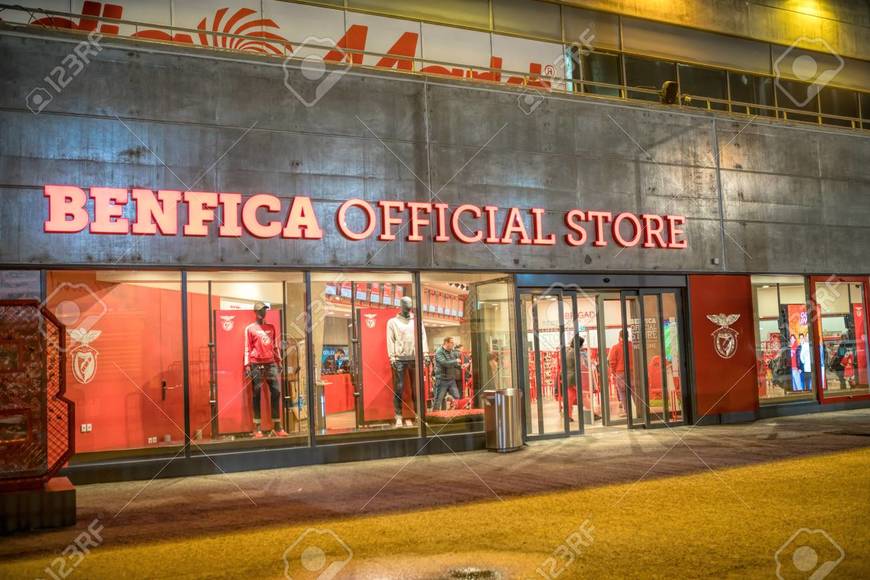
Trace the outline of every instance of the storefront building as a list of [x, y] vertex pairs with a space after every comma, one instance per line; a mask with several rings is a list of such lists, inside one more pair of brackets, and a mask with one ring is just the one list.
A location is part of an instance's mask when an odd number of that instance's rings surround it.
[[[94, 58], [40, 111], [28, 106], [32, 89], [82, 41], [81, 34], [9, 25], [2, 30], [0, 138], [0, 299], [37, 298], [68, 328], [67, 394], [76, 404], [76, 453], [66, 471], [77, 482], [217, 472], [483, 448], [483, 391], [520, 388], [527, 440], [578, 435], [605, 428], [637, 428], [749, 421], [768, 416], [870, 405], [867, 308], [870, 277], [870, 178], [866, 162], [870, 149], [856, 88], [857, 124], [828, 123], [819, 102], [815, 124], [709, 106], [707, 110], [558, 93], [534, 96], [532, 108], [524, 89], [388, 70], [349, 66], [313, 103], [298, 96], [310, 81], [296, 64], [240, 52], [216, 53], [196, 47], [104, 37]], [[0, 341], [0, 365], [15, 359], [17, 345]]]

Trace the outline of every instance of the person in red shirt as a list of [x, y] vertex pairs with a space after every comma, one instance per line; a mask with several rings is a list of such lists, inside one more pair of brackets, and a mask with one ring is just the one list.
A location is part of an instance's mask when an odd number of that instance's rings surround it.
[[625, 370], [624, 341], [624, 331], [620, 329], [618, 340], [610, 349], [608, 353], [608, 363], [611, 377], [612, 377], [616, 388], [618, 400], [623, 411], [627, 412], [625, 404], [626, 385]]
[[265, 318], [268, 306], [261, 302], [257, 302], [254, 306], [256, 321], [245, 328], [245, 342], [244, 363], [246, 374], [252, 379], [253, 394], [254, 438], [263, 438], [261, 427], [261, 402], [262, 382], [266, 382], [270, 392], [270, 403], [272, 418], [272, 433], [277, 436], [283, 436], [287, 435], [280, 422], [280, 396], [278, 363], [281, 359], [278, 347], [278, 335], [273, 325], [265, 322]]

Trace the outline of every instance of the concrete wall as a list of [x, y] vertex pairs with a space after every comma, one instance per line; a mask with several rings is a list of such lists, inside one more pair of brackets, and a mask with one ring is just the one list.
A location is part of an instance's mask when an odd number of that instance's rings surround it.
[[[2, 34], [0, 45], [0, 265], [224, 266], [333, 266], [459, 269], [593, 271], [870, 273], [870, 139], [863, 133], [806, 127], [581, 98], [548, 98], [529, 115], [520, 107], [516, 91], [489, 86], [437, 82], [387, 73], [347, 74], [313, 107], [304, 107], [286, 88], [280, 62], [171, 47], [104, 40], [102, 53], [37, 116], [25, 107], [25, 97], [74, 46], [49, 32], [51, 39]], [[337, 205], [351, 197], [544, 207], [561, 223], [561, 212], [573, 207], [687, 215], [688, 250], [626, 248], [498, 246], [365, 241], [352, 243], [331, 230]], [[178, 189], [313, 196], [326, 234], [324, 241], [209, 239], [44, 234], [43, 184]], [[294, 69], [289, 78], [297, 86], [308, 82]]]

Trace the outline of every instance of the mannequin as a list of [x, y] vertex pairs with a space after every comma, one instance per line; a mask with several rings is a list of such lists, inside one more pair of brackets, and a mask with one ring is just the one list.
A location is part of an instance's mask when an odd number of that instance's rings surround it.
[[253, 437], [262, 439], [261, 422], [261, 394], [263, 380], [267, 383], [270, 393], [270, 399], [272, 418], [272, 436], [288, 436], [280, 422], [280, 402], [279, 371], [278, 364], [281, 359], [277, 342], [277, 334], [273, 325], [265, 322], [265, 317], [269, 306], [261, 302], [255, 302], [254, 307], [256, 321], [245, 328], [245, 345], [244, 362], [246, 375], [252, 379], [253, 401], [254, 429]]
[[[413, 401], [415, 391], [416, 365], [416, 341], [414, 320], [411, 316], [413, 301], [409, 296], [403, 296], [400, 302], [400, 312], [387, 322], [387, 348], [392, 370], [394, 394], [395, 427], [402, 427], [403, 396], [406, 372], [410, 377], [408, 381]], [[414, 425], [412, 421], [407, 420], [406, 426]]]

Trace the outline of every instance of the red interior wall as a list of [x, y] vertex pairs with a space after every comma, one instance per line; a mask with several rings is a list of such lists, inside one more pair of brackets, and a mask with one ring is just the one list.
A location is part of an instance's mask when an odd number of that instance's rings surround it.
[[[362, 372], [364, 421], [391, 420], [394, 416], [394, 394], [392, 372], [386, 345], [386, 334], [387, 322], [399, 312], [399, 308], [358, 308], [360, 336], [360, 347], [363, 361]], [[415, 380], [406, 375], [406, 381], [403, 393], [403, 417], [413, 419], [415, 406], [412, 391], [416, 389]]]
[[[91, 327], [101, 335], [89, 345], [97, 351], [97, 369], [91, 382], [83, 385], [74, 378], [71, 367], [72, 357], [67, 357], [67, 394], [76, 403], [76, 452], [87, 452], [148, 446], [147, 437], [156, 437], [162, 445], [167, 434], [175, 445], [183, 441], [183, 413], [181, 311], [180, 291], [97, 281], [95, 274], [86, 272], [57, 272], [48, 274], [47, 287], [50, 308], [65, 301], [75, 302], [85, 316], [106, 311]], [[208, 324], [191, 329], [192, 342], [207, 343]], [[190, 295], [192, 308], [201, 302], [207, 311], [207, 296]], [[81, 433], [81, 424], [92, 424], [92, 432]], [[163, 401], [161, 383], [164, 379], [169, 388]], [[86, 286], [93, 294], [82, 290]]]
[[[689, 296], [691, 307], [691, 326], [696, 387], [696, 420], [703, 416], [731, 412], [752, 411], [758, 408], [758, 401], [755, 341], [751, 280], [749, 276], [713, 275], [689, 276]], [[717, 353], [714, 347], [714, 333], [719, 326], [707, 318], [708, 314], [740, 314], [739, 320], [729, 326], [737, 332], [737, 350], [731, 358], [723, 359]]]
[[[264, 380], [260, 385], [252, 385], [252, 381], [244, 376], [245, 328], [257, 319], [254, 310], [216, 310], [216, 328], [217, 386], [218, 426], [220, 433], [247, 433], [253, 431], [253, 407], [252, 388], [261, 388], [261, 427], [266, 430], [280, 427], [271, 424], [270, 391]], [[281, 341], [281, 323], [279, 310], [268, 310], [265, 321], [275, 327], [277, 344]], [[233, 316], [232, 324], [224, 327], [221, 316]], [[279, 387], [281, 379], [279, 375]]]

